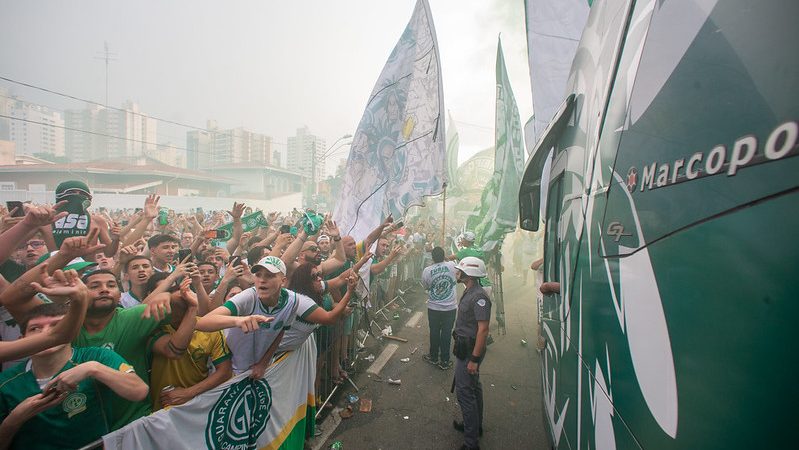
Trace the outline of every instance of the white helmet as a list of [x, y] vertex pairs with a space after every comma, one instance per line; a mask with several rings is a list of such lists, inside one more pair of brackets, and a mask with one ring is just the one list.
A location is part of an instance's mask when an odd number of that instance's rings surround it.
[[482, 260], [476, 257], [465, 257], [460, 260], [455, 268], [461, 271], [468, 276], [481, 278], [487, 276], [485, 264]]

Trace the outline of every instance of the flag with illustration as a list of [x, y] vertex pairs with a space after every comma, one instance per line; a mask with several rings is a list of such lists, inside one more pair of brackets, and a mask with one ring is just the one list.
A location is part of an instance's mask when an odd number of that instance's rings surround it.
[[105, 449], [131, 450], [136, 449], [254, 449], [303, 449], [308, 416], [312, 421], [315, 405], [314, 386], [316, 363], [316, 345], [302, 345], [296, 350], [285, 353], [269, 366], [263, 378], [256, 380], [249, 379], [249, 371], [240, 375], [184, 404], [155, 412], [103, 437]]
[[346, 167], [339, 201], [333, 215], [344, 235], [351, 235], [357, 240], [363, 239], [390, 214], [397, 218], [402, 217], [409, 207], [423, 204], [423, 197], [441, 193], [447, 178], [446, 167], [445, 122], [438, 46], [428, 0], [418, 0], [413, 15], [385, 65], [376, 83], [354, 136]]
[[[268, 225], [267, 221], [262, 211], [257, 211], [253, 213], [242, 217], [242, 222], [243, 232], [248, 232], [263, 227], [267, 227]], [[220, 230], [226, 230], [225, 238], [219, 238], [218, 241], [227, 241], [232, 237], [233, 231], [233, 223], [231, 222], [217, 228]]]
[[495, 159], [493, 175], [483, 191], [480, 204], [467, 219], [467, 229], [475, 233], [477, 244], [485, 251], [493, 249], [503, 238], [505, 234], [515, 230], [518, 217], [518, 191], [524, 166], [524, 154], [519, 113], [511, 88], [504, 60], [501, 41], [498, 41], [496, 72], [496, 82]]

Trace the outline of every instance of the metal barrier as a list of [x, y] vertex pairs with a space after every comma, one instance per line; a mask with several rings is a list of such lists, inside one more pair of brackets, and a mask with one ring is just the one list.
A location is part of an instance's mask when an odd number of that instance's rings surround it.
[[[390, 267], [391, 272], [388, 280], [376, 280], [372, 287], [369, 299], [360, 299], [353, 313], [352, 326], [348, 331], [344, 320], [335, 325], [320, 327], [317, 331], [317, 340], [319, 351], [317, 363], [317, 384], [316, 388], [317, 418], [324, 416], [325, 409], [341, 386], [348, 384], [358, 391], [358, 387], [350, 378], [364, 368], [357, 362], [365, 360], [366, 341], [370, 338], [380, 341], [382, 330], [393, 321], [393, 317], [387, 313], [393, 305], [407, 306], [407, 294], [409, 289], [420, 280], [421, 272], [422, 255], [411, 253]], [[337, 376], [338, 373], [347, 373], [344, 377]]]

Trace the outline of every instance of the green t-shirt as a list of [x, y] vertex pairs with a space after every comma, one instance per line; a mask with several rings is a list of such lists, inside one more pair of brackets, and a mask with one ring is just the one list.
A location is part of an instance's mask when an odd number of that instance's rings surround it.
[[[117, 428], [111, 426], [112, 409], [115, 399], [121, 399], [110, 388], [90, 377], [79, 383], [76, 391], [69, 394], [62, 403], [39, 414], [22, 425], [10, 444], [12, 449], [71, 449], [83, 447]], [[4, 420], [12, 410], [24, 400], [42, 391], [28, 361], [0, 374], [0, 416]], [[65, 371], [85, 362], [96, 361], [115, 370], [127, 371], [131, 368], [122, 357], [113, 351], [103, 348], [73, 348], [73, 356], [59, 372]]]
[[[95, 334], [90, 334], [82, 327], [78, 336], [73, 342], [74, 347], [99, 347], [111, 349], [115, 351], [133, 366], [138, 376], [149, 385], [150, 353], [148, 345], [152, 333], [163, 325], [169, 324], [171, 319], [167, 318], [160, 322], [153, 319], [142, 319], [141, 314], [147, 305], [139, 305], [128, 309], [117, 308], [112, 319], [103, 330]], [[112, 428], [116, 429], [150, 413], [150, 404], [147, 399], [137, 402], [132, 402], [116, 397], [113, 405], [114, 419]]]
[[[476, 257], [480, 259], [485, 263], [485, 255], [483, 251], [472, 247], [466, 247], [459, 250], [456, 254], [456, 259], [459, 261], [466, 257]], [[488, 277], [485, 277], [478, 279], [480, 286], [490, 286], [492, 285]]]
[[11, 260], [6, 260], [4, 263], [0, 264], [0, 273], [10, 284], [25, 273], [25, 267]]

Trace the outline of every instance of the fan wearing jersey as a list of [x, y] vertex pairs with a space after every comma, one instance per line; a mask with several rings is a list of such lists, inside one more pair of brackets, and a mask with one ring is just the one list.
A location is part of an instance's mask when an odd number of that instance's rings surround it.
[[230, 328], [227, 338], [228, 345], [232, 354], [233, 374], [238, 375], [251, 369], [251, 378], [255, 379], [262, 378], [286, 330], [290, 328], [295, 319], [299, 304], [297, 294], [282, 288], [286, 281], [286, 266], [280, 258], [273, 256], [266, 256], [250, 269], [255, 276], [255, 286], [244, 290], [198, 320], [196, 330], [210, 332]]

